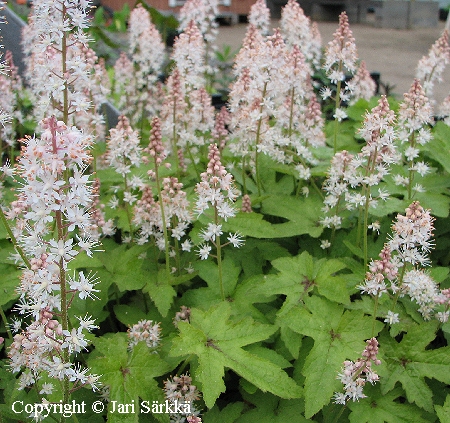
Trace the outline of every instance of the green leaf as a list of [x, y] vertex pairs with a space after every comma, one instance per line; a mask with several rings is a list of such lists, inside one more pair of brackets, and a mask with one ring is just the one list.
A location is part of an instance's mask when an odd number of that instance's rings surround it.
[[212, 407], [220, 394], [226, 389], [222, 380], [226, 368], [230, 368], [242, 377], [263, 391], [268, 391], [283, 398], [291, 398], [300, 396], [301, 389], [279, 366], [267, 359], [244, 350], [244, 346], [265, 340], [277, 330], [274, 326], [258, 323], [249, 317], [236, 321], [230, 320], [231, 308], [229, 302], [223, 302], [204, 312], [197, 309], [191, 309], [191, 323], [179, 322], [180, 336], [174, 340], [170, 355], [175, 356], [181, 356], [193, 354], [198, 358], [198, 366], [194, 374], [195, 380], [201, 384], [204, 399], [207, 406]]
[[428, 192], [418, 193], [413, 198], [418, 200], [424, 209], [431, 209], [432, 214], [439, 217], [448, 217], [449, 213], [450, 198], [446, 195], [439, 193], [435, 193], [427, 191]]
[[0, 307], [6, 304], [10, 301], [18, 298], [19, 296], [16, 290], [20, 284], [20, 278], [23, 272], [16, 270], [15, 266], [4, 264], [0, 264], [0, 274], [2, 275], [0, 281]]
[[239, 416], [241, 415], [244, 408], [244, 403], [240, 402], [235, 403], [227, 404], [221, 411], [217, 405], [212, 408], [202, 415], [202, 421], [205, 423], [235, 423]]
[[255, 394], [249, 395], [245, 395], [245, 401], [254, 405], [254, 407], [248, 411], [242, 414], [240, 418], [236, 420], [236, 423], [284, 423], [289, 422], [302, 423], [313, 422], [304, 417], [304, 399], [281, 399], [269, 393], [264, 393], [258, 390]]
[[171, 279], [171, 275], [167, 275], [166, 269], [161, 269], [158, 273], [156, 279], [154, 274], [151, 278], [147, 278], [147, 282], [142, 291], [148, 293], [150, 297], [163, 317], [166, 316], [173, 302], [173, 300], [176, 295], [176, 291], [170, 284]]
[[306, 251], [295, 257], [282, 257], [272, 261], [272, 265], [280, 272], [275, 275], [268, 275], [261, 286], [256, 288], [267, 295], [280, 294], [286, 295], [286, 298], [278, 314], [279, 318], [287, 313], [308, 295], [308, 292], [317, 287], [318, 292], [331, 300], [343, 303], [349, 303], [350, 301], [345, 279], [334, 274], [346, 267], [340, 260], [332, 259], [328, 260], [326, 259], [316, 260]]
[[[0, 363], [0, 392], [3, 394], [0, 402], [0, 420], [13, 423], [20, 421], [28, 421], [29, 413], [24, 412], [15, 413], [13, 409], [13, 405], [15, 401], [21, 401], [23, 404], [17, 403], [17, 405], [22, 405], [40, 403], [41, 401], [40, 397], [35, 389], [27, 390], [19, 388], [19, 381], [16, 375], [12, 373], [9, 367], [10, 363], [3, 359]], [[14, 409], [17, 411], [21, 411], [22, 407]]]
[[[217, 264], [210, 260], [206, 261], [196, 262], [195, 267], [198, 271], [200, 276], [208, 285], [211, 290], [214, 290], [219, 298], [221, 295], [219, 281], [219, 272]], [[225, 257], [222, 262], [223, 269], [224, 269], [222, 277], [225, 296], [228, 297], [232, 295], [236, 287], [241, 268], [234, 263], [234, 261]]]
[[244, 348], [248, 352], [270, 361], [278, 366], [283, 369], [287, 368], [292, 367], [291, 363], [284, 358], [275, 351], [274, 350], [265, 348], [259, 344], [253, 344]]
[[264, 215], [256, 213], [239, 213], [227, 223], [223, 225], [225, 230], [231, 232], [239, 232], [245, 236], [250, 236], [256, 238], [267, 238], [265, 239], [291, 237], [304, 234], [308, 234], [315, 238], [319, 237], [324, 228], [318, 223], [317, 210], [322, 207], [321, 200], [313, 196], [305, 198], [273, 195], [262, 201], [262, 212], [267, 215], [279, 217], [288, 221], [281, 223], [270, 223], [264, 219]]
[[378, 201], [376, 207], [370, 207], [369, 211], [371, 215], [379, 218], [383, 218], [387, 215], [392, 214], [396, 212], [404, 212], [405, 208], [411, 203], [406, 200], [401, 200], [395, 197], [390, 197], [385, 201]]
[[326, 123], [325, 128], [325, 132], [327, 139], [327, 145], [334, 147], [334, 140], [335, 128], [337, 124], [337, 150], [339, 151], [346, 150], [352, 152], [360, 151], [360, 147], [356, 141], [355, 136], [356, 126], [354, 121], [348, 120], [340, 122], [336, 122], [335, 120], [331, 120]]
[[[127, 337], [125, 333], [119, 333], [101, 337], [95, 340], [95, 352], [88, 362], [93, 372], [102, 375], [101, 382], [110, 387], [110, 401], [108, 405], [108, 422], [138, 422], [140, 399], [147, 402], [151, 405], [153, 401], [164, 402], [165, 398], [163, 392], [154, 378], [162, 375], [169, 371], [168, 365], [156, 354], [152, 353], [144, 342], [139, 342], [129, 353]], [[132, 404], [136, 404], [133, 412], [121, 414], [112, 411], [115, 404]], [[161, 421], [169, 422], [169, 414], [155, 414], [156, 418]]]
[[367, 100], [363, 99], [359, 99], [356, 103], [350, 106], [345, 110], [347, 114], [348, 117], [354, 120], [362, 123], [364, 120], [366, 112], [369, 108], [369, 103]]
[[79, 254], [72, 260], [69, 263], [69, 269], [73, 269], [73, 270], [77, 269], [86, 268], [97, 268], [105, 266], [104, 265], [98, 256], [104, 253], [100, 252], [95, 254], [94, 252], [93, 257], [89, 257], [86, 253]]
[[432, 141], [426, 144], [423, 148], [424, 151], [428, 152], [431, 157], [443, 166], [447, 173], [450, 173], [450, 127], [443, 122], [437, 122], [434, 128], [433, 133], [434, 137]]
[[230, 249], [226, 251], [226, 256], [231, 258], [235, 263], [240, 265], [245, 276], [248, 277], [263, 274], [268, 264], [268, 262], [280, 257], [289, 256], [291, 254], [277, 243], [273, 241], [248, 238], [243, 246], [238, 249]]
[[114, 306], [114, 313], [117, 318], [121, 323], [125, 325], [130, 326], [135, 324], [141, 320], [147, 320], [147, 314], [139, 308], [123, 304], [119, 304]]
[[343, 243], [349, 250], [352, 254], [359, 258], [364, 258], [364, 254], [361, 248], [359, 247], [358, 247], [351, 242], [347, 240], [344, 240]]
[[386, 334], [382, 334], [379, 340], [380, 346], [384, 353], [386, 366], [379, 372], [384, 381], [381, 392], [386, 393], [393, 389], [397, 382], [401, 383], [406, 394], [408, 401], [416, 403], [420, 407], [429, 412], [433, 411], [433, 394], [426, 382], [425, 378], [432, 378], [450, 385], [450, 374], [448, 370], [450, 365], [450, 347], [445, 347], [429, 350], [428, 346], [435, 338], [436, 331], [439, 323], [435, 321], [430, 322], [424, 322], [419, 325], [411, 325], [407, 333], [403, 337], [400, 343]]
[[444, 267], [434, 266], [434, 267], [430, 269], [430, 276], [434, 279], [436, 283], [440, 283], [444, 281], [447, 277], [449, 275], [450, 269], [446, 267]]
[[[9, 235], [3, 223], [0, 223], [0, 240], [9, 239]], [[8, 242], [10, 242], [9, 240]]]
[[[141, 289], [149, 278], [150, 277], [148, 268], [144, 267], [145, 261], [140, 257], [148, 248], [148, 246], [133, 246], [129, 248], [125, 245], [119, 247], [112, 251], [111, 256], [103, 259], [102, 260], [106, 267], [112, 269], [110, 270], [113, 274], [113, 280], [118, 286], [120, 291], [133, 290]], [[107, 259], [112, 260], [112, 263], [105, 264]]]
[[[225, 270], [223, 274], [223, 280], [226, 298], [232, 305], [232, 315], [238, 317], [251, 316], [256, 320], [264, 323], [268, 321], [267, 317], [253, 304], [257, 303], [266, 303], [271, 301], [264, 291], [264, 276], [261, 274], [239, 281], [241, 269], [236, 258], [236, 254], [230, 254], [227, 252], [222, 263]], [[206, 310], [222, 301], [218, 280], [218, 269], [216, 264], [208, 261], [195, 263], [200, 275], [209, 286], [188, 290], [181, 299], [181, 303], [191, 307], [198, 308]]]
[[337, 374], [341, 370], [344, 360], [349, 359], [355, 360], [361, 354], [365, 347], [365, 341], [380, 331], [383, 325], [379, 322], [374, 325], [373, 319], [364, 315], [361, 311], [344, 311], [344, 307], [319, 296], [314, 296], [305, 298], [305, 307], [292, 308], [290, 312], [282, 318], [282, 322], [296, 332], [313, 338], [315, 342], [313, 347], [306, 359], [303, 371], [305, 378], [305, 417], [311, 417], [327, 404], [335, 391], [339, 390], [339, 383], [336, 378]]
[[443, 406], [435, 405], [435, 410], [440, 422], [442, 423], [446, 423], [450, 422], [450, 394], [448, 394], [445, 402]]
[[372, 386], [368, 384], [363, 388], [368, 398], [362, 399], [358, 402], [349, 402], [348, 405], [351, 411], [349, 418], [350, 423], [426, 423], [432, 421], [423, 417], [420, 409], [412, 404], [405, 403], [402, 397], [404, 394], [401, 388], [398, 387], [387, 394], [381, 394], [379, 384]]
[[298, 358], [300, 349], [302, 342], [302, 335], [295, 332], [287, 326], [282, 325], [280, 329], [280, 337], [286, 347], [292, 356], [296, 359]]

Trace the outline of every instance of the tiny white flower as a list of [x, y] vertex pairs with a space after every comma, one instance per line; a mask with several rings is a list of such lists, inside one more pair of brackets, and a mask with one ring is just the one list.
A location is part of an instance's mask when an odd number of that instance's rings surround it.
[[331, 244], [329, 240], [322, 240], [321, 243], [320, 247], [325, 250], [326, 249], [332, 246], [331, 245]]
[[181, 245], [182, 251], [190, 252], [193, 246], [192, 242], [189, 240], [185, 240]]
[[328, 87], [322, 87], [320, 90], [320, 95], [323, 100], [325, 100], [331, 97], [332, 95], [332, 90]]
[[82, 271], [79, 274], [79, 280], [75, 280], [69, 277], [69, 281], [70, 289], [79, 292], [80, 299], [85, 299], [88, 297], [92, 299], [98, 299], [98, 297], [93, 293], [101, 291], [93, 288], [99, 282], [99, 278], [94, 276], [90, 274], [86, 277]]
[[336, 108], [335, 114], [333, 116], [336, 120], [340, 122], [346, 118], [347, 118], [347, 115], [345, 111], [341, 108]]
[[52, 383], [44, 383], [42, 384], [42, 388], [39, 392], [39, 394], [50, 395], [52, 394], [54, 387]]
[[126, 202], [130, 204], [130, 205], [134, 203], [137, 199], [136, 195], [135, 195], [130, 192], [126, 191], [125, 193], [124, 191], [124, 202]]
[[384, 322], [389, 323], [390, 325], [394, 324], [399, 323], [399, 317], [398, 313], [395, 313], [389, 310], [385, 319], [384, 318]]
[[244, 241], [239, 233], [235, 233], [233, 234], [229, 234], [227, 238], [230, 243], [236, 248], [237, 248], [241, 247], [244, 243]]
[[370, 229], [378, 234], [380, 233], [380, 222], [378, 221], [376, 221], [369, 225], [368, 224], [368, 229]]
[[198, 253], [198, 254], [202, 261], [203, 260], [207, 259], [211, 250], [211, 246], [207, 244], [203, 244], [199, 246]]
[[58, 262], [61, 258], [66, 262], [70, 261], [73, 258], [78, 254], [79, 251], [73, 250], [73, 238], [66, 241], [62, 240], [55, 241], [53, 239], [49, 241], [50, 246], [50, 253], [46, 261], [53, 261]]
[[108, 205], [111, 209], [116, 209], [119, 205], [119, 200], [114, 194], [113, 197], [109, 200]]
[[446, 312], [437, 312], [436, 314], [436, 318], [442, 323], [446, 323], [448, 321], [450, 313], [449, 311], [444, 311]]

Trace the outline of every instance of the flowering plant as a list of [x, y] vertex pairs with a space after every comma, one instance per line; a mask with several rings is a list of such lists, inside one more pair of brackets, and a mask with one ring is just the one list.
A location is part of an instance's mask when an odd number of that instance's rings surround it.
[[[279, 29], [270, 30], [270, 9], [260, 0], [252, 7], [246, 37], [235, 59], [227, 108], [215, 110], [209, 97], [213, 81], [217, 2], [188, 0], [182, 10], [180, 33], [171, 52], [166, 50], [145, 6], [137, 6], [129, 16], [129, 48], [108, 72], [115, 77], [110, 86], [104, 64], [88, 46], [89, 0], [35, 0], [29, 26], [24, 32], [28, 81], [37, 134], [18, 141], [9, 123], [23, 119], [6, 99], [22, 89], [12, 64], [8, 72], [0, 66], [2, 140], [0, 230], [0, 421], [152, 421], [185, 423], [306, 421], [313, 422], [444, 421], [450, 410], [449, 377], [450, 289], [448, 244], [450, 168], [450, 138], [448, 101], [439, 109], [443, 119], [436, 120], [432, 92], [450, 58], [446, 32], [419, 64], [418, 74], [402, 101], [374, 94], [365, 65], [357, 60], [355, 41], [346, 15], [342, 13], [337, 31], [322, 55], [319, 28], [305, 16], [297, 2], [290, 0], [284, 8]], [[111, 87], [123, 114], [108, 132], [100, 112]], [[334, 118], [324, 113], [324, 97], [334, 99]], [[167, 79], [159, 76], [168, 53], [172, 64]], [[313, 78], [319, 70], [328, 75], [325, 86], [318, 87]]]

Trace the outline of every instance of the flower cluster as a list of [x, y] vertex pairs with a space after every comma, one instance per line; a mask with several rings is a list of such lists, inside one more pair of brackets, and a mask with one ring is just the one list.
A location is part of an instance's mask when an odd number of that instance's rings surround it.
[[396, 220], [392, 226], [393, 234], [388, 243], [392, 251], [396, 251], [401, 264], [404, 265], [408, 263], [414, 266], [425, 266], [430, 264], [430, 260], [428, 254], [431, 249], [433, 244], [431, 239], [434, 228], [434, 219], [431, 215], [429, 210], [424, 210], [418, 201], [414, 201], [405, 211], [405, 215], [398, 214]]
[[118, 121], [118, 125], [114, 128], [110, 129], [110, 136], [107, 141], [107, 152], [105, 158], [109, 166], [113, 167], [117, 173], [121, 174], [124, 177], [131, 172], [131, 168], [139, 166], [141, 163], [142, 150], [139, 144], [140, 142], [140, 138], [138, 132], [132, 129], [128, 120], [124, 115], [120, 115]]
[[345, 70], [354, 75], [357, 69], [357, 51], [354, 37], [349, 25], [348, 18], [345, 12], [342, 12], [339, 17], [339, 24], [338, 28], [334, 34], [333, 40], [328, 43], [325, 52], [325, 59], [324, 68], [332, 83], [345, 80]]
[[[230, 218], [235, 216], [237, 212], [234, 206], [234, 202], [239, 194], [235, 188], [232, 175], [227, 172], [221, 162], [219, 149], [216, 144], [211, 144], [209, 148], [209, 161], [207, 171], [201, 174], [201, 181], [196, 186], [195, 190], [198, 196], [195, 209], [199, 216], [204, 213], [211, 207], [214, 211], [213, 222], [208, 224], [202, 231], [201, 236], [205, 243], [199, 246], [198, 254], [202, 260], [208, 257], [212, 248], [207, 242], [211, 242], [217, 248], [220, 244], [220, 237], [223, 233], [220, 219], [226, 221]], [[243, 243], [243, 241], [238, 233], [228, 235], [228, 243], [231, 243], [234, 247], [239, 248]]]
[[7, 50], [4, 62], [5, 68], [3, 71], [0, 67], [0, 129], [1, 149], [2, 151], [8, 147], [11, 148], [14, 146], [15, 142], [14, 138], [15, 134], [15, 122], [22, 123], [24, 118], [23, 114], [18, 105], [18, 100], [21, 92], [23, 92], [23, 87], [22, 80], [19, 74], [18, 70], [13, 61], [12, 53]]
[[224, 105], [217, 114], [216, 113], [214, 128], [211, 134], [214, 141], [219, 147], [220, 151], [222, 151], [229, 140], [229, 132], [227, 126], [230, 122], [230, 114]]
[[190, 21], [186, 28], [184, 30], [178, 37], [175, 42], [173, 50], [172, 57], [181, 76], [185, 79], [185, 83], [189, 90], [196, 89], [205, 86], [205, 42], [201, 33], [198, 27], [194, 21]]
[[176, 313], [174, 319], [173, 318], [173, 323], [177, 328], [178, 326], [178, 322], [183, 321], [189, 323], [190, 319], [191, 309], [183, 305], [180, 310], [180, 311]]
[[[124, 55], [119, 58], [115, 68], [120, 72], [116, 75], [116, 92], [121, 94], [120, 105], [128, 106], [123, 111], [130, 119], [134, 126], [145, 116], [154, 116], [160, 109], [159, 93], [160, 87], [158, 80], [166, 60], [165, 47], [159, 32], [151, 20], [150, 13], [140, 4], [131, 11], [128, 28], [129, 42], [129, 52], [131, 60]], [[126, 74], [126, 70], [132, 70], [133, 71]]]
[[89, 0], [75, 2], [38, 0], [33, 2], [32, 14], [28, 26], [23, 33], [23, 44], [27, 65], [26, 76], [34, 104], [34, 115], [39, 122], [44, 116], [55, 115], [67, 120], [69, 114], [75, 117], [74, 121], [78, 125], [85, 125], [87, 121], [97, 136], [103, 136], [104, 127], [102, 118], [99, 113], [101, 102], [104, 98], [104, 94], [108, 91], [106, 74], [103, 67], [95, 65], [97, 58], [93, 52], [88, 47], [89, 39], [83, 29], [88, 27], [88, 18], [91, 5]]
[[[145, 244], [152, 236], [158, 248], [166, 253], [166, 261], [167, 271], [169, 271], [169, 258], [179, 254], [179, 242], [186, 234], [192, 218], [189, 208], [189, 202], [184, 191], [182, 190], [183, 186], [176, 177], [161, 177], [159, 168], [164, 167], [170, 168], [170, 164], [165, 162], [166, 154], [162, 142], [160, 120], [155, 116], [152, 121], [152, 126], [149, 146], [143, 150], [150, 155], [153, 166], [147, 173], [156, 186], [156, 193], [149, 184], [141, 186], [142, 196], [135, 204], [132, 222], [139, 227], [139, 234], [137, 240], [138, 244]], [[182, 251], [190, 251], [192, 244], [188, 239], [181, 243]], [[169, 236], [174, 240], [175, 247], [173, 250]], [[172, 272], [176, 271], [176, 268], [172, 268]], [[177, 258], [177, 265], [179, 268], [179, 262]]]
[[366, 341], [366, 347], [363, 352], [361, 357], [354, 362], [352, 361], [344, 361], [344, 367], [337, 377], [344, 386], [344, 393], [335, 393], [334, 398], [334, 403], [345, 405], [348, 400], [357, 401], [362, 398], [366, 397], [363, 392], [364, 385], [368, 382], [372, 384], [376, 383], [379, 379], [378, 374], [372, 369], [372, 364], [378, 365], [382, 362], [377, 358], [378, 352], [378, 342], [375, 337]]
[[408, 93], [404, 93], [404, 101], [400, 103], [398, 117], [398, 136], [403, 145], [401, 147], [404, 159], [408, 166], [406, 175], [400, 173], [394, 176], [394, 180], [396, 184], [408, 187], [408, 198], [412, 197], [412, 191], [423, 192], [423, 187], [417, 184], [413, 187], [413, 181], [416, 173], [425, 176], [430, 170], [427, 164], [422, 161], [418, 161], [419, 153], [418, 145], [423, 145], [427, 143], [431, 140], [431, 132], [428, 126], [433, 122], [433, 110], [431, 104], [422, 87], [419, 80], [415, 79]]
[[[191, 221], [191, 215], [189, 211], [189, 202], [186, 197], [186, 193], [182, 189], [183, 185], [178, 182], [177, 178], [171, 178], [167, 177], [162, 179], [162, 189], [160, 193], [158, 202], [154, 199], [153, 192], [150, 186], [144, 186], [141, 198], [136, 203], [133, 210], [134, 212], [133, 223], [139, 227], [139, 232], [137, 243], [142, 245], [146, 242], [153, 236], [159, 249], [163, 251], [166, 249], [163, 233], [163, 223], [161, 211], [161, 203], [164, 208], [164, 215], [167, 227], [171, 233], [171, 237], [179, 241], [186, 235], [186, 231]], [[192, 248], [189, 239], [182, 243], [182, 250], [188, 251]]]
[[386, 279], [392, 283], [390, 288], [394, 294], [398, 289], [394, 282], [395, 282], [398, 276], [398, 271], [399, 265], [398, 261], [393, 259], [389, 245], [385, 245], [379, 255], [380, 259], [371, 261], [369, 267], [369, 272], [366, 273], [366, 278], [363, 285], [359, 287], [361, 291], [373, 296], [380, 296], [384, 293], [387, 292]]
[[345, 83], [348, 74], [352, 76], [357, 72], [357, 51], [354, 37], [349, 25], [348, 18], [345, 12], [342, 12], [339, 17], [339, 24], [338, 28], [334, 34], [333, 40], [329, 42], [325, 50], [323, 68], [331, 82], [336, 86], [334, 96], [332, 87], [324, 87], [321, 91], [322, 99], [332, 98], [335, 102], [335, 109], [334, 118], [339, 122], [346, 118], [347, 114], [341, 106], [341, 102], [350, 100], [352, 86]]
[[270, 11], [266, 4], [266, 0], [258, 0], [250, 7], [250, 12], [248, 16], [248, 22], [258, 30], [262, 35], [266, 35], [269, 33], [270, 21]]
[[[92, 193], [88, 175], [83, 174], [91, 160], [88, 150], [92, 139], [75, 128], [70, 128], [53, 117], [42, 121], [42, 137], [27, 139], [18, 162], [17, 172], [22, 181], [16, 200], [5, 214], [8, 218], [16, 221], [15, 233], [22, 255], [24, 268], [19, 289], [20, 303], [17, 307], [19, 313], [30, 318], [32, 322], [28, 327], [16, 336], [9, 353], [14, 371], [20, 371], [22, 367], [29, 369], [21, 375], [21, 386], [25, 387], [37, 382], [44, 374], [61, 380], [66, 378], [74, 383], [74, 388], [89, 384], [96, 390], [98, 377], [94, 375], [89, 376], [87, 370], [74, 365], [68, 358], [73, 353], [78, 353], [88, 345], [84, 332], [95, 329], [94, 321], [88, 316], [79, 319], [80, 325], [69, 330], [64, 298], [77, 296], [82, 300], [96, 298], [98, 279], [95, 275], [81, 273], [73, 276], [67, 276], [68, 264], [83, 250], [90, 256], [97, 245], [97, 229], [88, 212], [92, 202]], [[60, 322], [53, 316], [62, 314]], [[75, 237], [70, 235], [76, 231]]]
[[443, 306], [444, 307], [444, 311], [440, 311], [436, 312], [436, 316], [439, 321], [443, 323], [447, 322], [450, 316], [450, 290], [448, 287], [447, 289], [443, 289], [437, 297], [436, 299], [436, 303]]
[[435, 83], [442, 81], [442, 74], [446, 66], [450, 61], [450, 48], [448, 39], [449, 37], [448, 30], [445, 30], [439, 39], [433, 44], [428, 53], [428, 55], [422, 57], [418, 64], [416, 72], [416, 77], [423, 81], [425, 93], [428, 97], [432, 98]]
[[136, 324], [129, 327], [127, 334], [129, 339], [128, 344], [129, 349], [131, 350], [140, 342], [145, 342], [148, 347], [153, 349], [159, 346], [160, 340], [160, 335], [161, 329], [159, 323], [155, 323], [151, 320], [141, 320]]
[[205, 144], [205, 134], [209, 133], [214, 128], [214, 108], [211, 102], [211, 98], [206, 89], [207, 81], [205, 76], [208, 69], [205, 61], [206, 43], [196, 23], [192, 20], [175, 41], [172, 57], [175, 66], [166, 84], [167, 88], [162, 107], [161, 116], [163, 135], [169, 138], [173, 155], [180, 155], [177, 166], [181, 169], [184, 156], [188, 155], [193, 159], [197, 154], [197, 147]]
[[205, 51], [205, 72], [209, 75], [213, 75], [216, 70], [214, 65], [215, 53], [217, 49], [215, 42], [218, 32], [218, 24], [216, 19], [219, 14], [219, 0], [187, 0], [180, 10], [179, 19], [180, 21], [179, 30], [184, 31], [189, 25], [191, 21], [195, 22], [205, 41], [206, 46]]
[[[430, 263], [428, 254], [432, 247], [432, 236], [434, 219], [430, 214], [429, 210], [424, 210], [416, 200], [405, 211], [405, 215], [398, 214], [396, 220], [392, 226], [393, 233], [380, 254], [380, 260], [371, 261], [364, 283], [358, 287], [362, 293], [367, 293], [376, 297], [388, 292], [400, 297], [407, 295], [419, 305], [419, 311], [426, 320], [430, 318], [436, 305], [440, 303], [440, 295], [436, 283], [422, 268]], [[391, 310], [386, 318], [391, 324], [399, 321], [398, 315]]]
[[349, 104], [354, 104], [357, 100], [362, 99], [368, 100], [375, 95], [376, 88], [376, 84], [367, 69], [365, 62], [361, 60], [359, 67], [357, 71], [351, 80], [347, 82], [346, 88], [351, 94]]
[[345, 151], [337, 153], [333, 159], [329, 173], [323, 188], [326, 192], [324, 212], [328, 215], [321, 222], [326, 227], [340, 227], [342, 219], [339, 215], [343, 209], [352, 210], [361, 207], [376, 207], [378, 199], [386, 200], [388, 194], [379, 189], [377, 198], [373, 196], [372, 189], [377, 186], [388, 173], [389, 166], [399, 160], [394, 144], [395, 136], [394, 126], [395, 114], [389, 107], [386, 97], [382, 97], [375, 108], [366, 114], [363, 126], [359, 132], [366, 143], [359, 154], [353, 155]]
[[320, 67], [320, 62], [322, 54], [322, 44], [320, 34], [316, 25], [313, 24], [309, 18], [305, 15], [303, 10], [296, 0], [289, 0], [282, 10], [280, 25], [282, 35], [287, 45], [291, 50], [295, 45], [299, 48], [310, 67], [311, 75]]
[[[276, 29], [273, 35], [264, 38], [254, 25], [249, 25], [243, 45], [236, 59], [234, 70], [237, 78], [230, 92], [230, 109], [231, 113], [230, 128], [236, 140], [229, 146], [233, 153], [244, 157], [244, 166], [247, 159], [256, 177], [260, 193], [258, 154], [263, 153], [282, 163], [296, 163], [301, 179], [309, 179], [309, 165], [316, 163], [310, 147], [324, 145], [323, 124], [319, 105], [314, 95], [310, 75], [310, 70], [298, 46], [294, 45], [291, 50], [286, 46], [280, 30]], [[274, 125], [269, 124], [273, 118]]]
[[179, 404], [185, 404], [189, 405], [189, 413], [184, 414], [171, 415], [171, 423], [201, 423], [201, 418], [199, 417], [200, 411], [195, 408], [194, 401], [200, 400], [200, 393], [195, 385], [192, 385], [192, 378], [187, 374], [179, 376], [174, 376], [164, 381], [164, 390], [166, 399], [171, 402], [176, 402]]

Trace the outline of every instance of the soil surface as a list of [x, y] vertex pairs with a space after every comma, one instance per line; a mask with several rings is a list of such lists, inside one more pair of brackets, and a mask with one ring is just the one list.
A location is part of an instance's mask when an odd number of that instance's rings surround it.
[[[413, 81], [418, 62], [429, 50], [432, 45], [441, 35], [445, 26], [445, 22], [440, 22], [437, 28], [402, 30], [379, 28], [375, 27], [370, 22], [366, 24], [351, 24], [350, 27], [355, 37], [359, 58], [365, 61], [369, 72], [380, 72], [382, 83], [387, 84], [392, 87], [391, 93], [395, 94], [398, 99], [403, 99], [403, 93], [408, 91]], [[217, 41], [220, 50], [223, 45], [229, 45], [234, 49], [239, 49], [246, 32], [247, 24], [239, 24], [232, 26], [220, 26]], [[443, 74], [443, 82], [435, 86], [434, 93], [435, 100], [439, 103], [450, 94], [450, 63]], [[319, 29], [322, 37], [322, 42], [324, 46], [333, 39], [333, 34], [337, 28], [337, 22], [318, 22]], [[279, 27], [279, 21], [275, 20], [271, 22], [274, 28]]]

